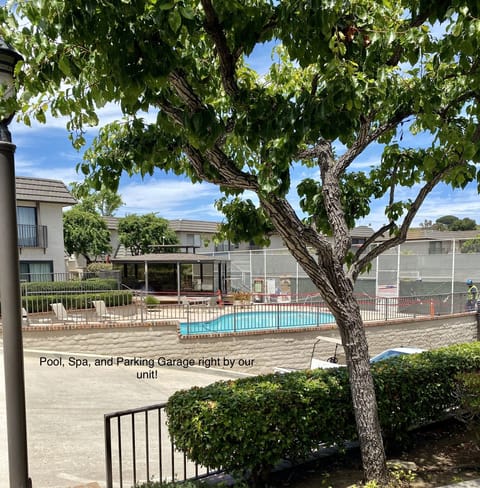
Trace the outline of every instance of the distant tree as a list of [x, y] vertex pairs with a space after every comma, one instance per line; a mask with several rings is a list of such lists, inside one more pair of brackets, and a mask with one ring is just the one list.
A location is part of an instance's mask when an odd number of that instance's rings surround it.
[[438, 218], [436, 221], [436, 225], [439, 230], [459, 231], [470, 230], [475, 230], [477, 227], [476, 221], [470, 218], [466, 218], [460, 219], [457, 217], [452, 215], [449, 215]]
[[431, 229], [435, 226], [434, 225], [431, 220], [429, 220], [425, 219], [423, 223], [420, 223], [420, 227], [424, 229]]
[[452, 224], [449, 228], [449, 230], [455, 231], [459, 231], [474, 230], [477, 228], [476, 221], [472, 219], [468, 218], [464, 218], [462, 219], [457, 221], [453, 223]]
[[459, 220], [459, 218], [455, 216], [451, 215], [446, 215], [436, 219], [436, 223], [444, 226], [448, 229], [451, 225]]
[[119, 220], [118, 229], [120, 242], [135, 255], [145, 254], [151, 252], [155, 246], [174, 244], [178, 244], [179, 242], [175, 232], [170, 228], [167, 220], [157, 216], [153, 213], [149, 213], [141, 216], [134, 214], [129, 215]]
[[461, 252], [464, 253], [480, 253], [480, 235], [478, 235], [478, 236], [472, 239], [467, 240], [461, 244]]
[[68, 254], [83, 255], [88, 263], [97, 260], [99, 256], [111, 252], [110, 239], [110, 235], [105, 222], [101, 216], [96, 213], [86, 210], [81, 207], [75, 207], [65, 212], [63, 217], [64, 237], [65, 250]]
[[70, 185], [70, 190], [73, 196], [77, 199], [84, 209], [93, 212], [97, 212], [102, 216], [106, 217], [113, 216], [116, 210], [123, 205], [123, 201], [120, 195], [116, 192], [104, 186], [101, 187], [100, 190], [93, 190], [82, 183], [72, 182]]

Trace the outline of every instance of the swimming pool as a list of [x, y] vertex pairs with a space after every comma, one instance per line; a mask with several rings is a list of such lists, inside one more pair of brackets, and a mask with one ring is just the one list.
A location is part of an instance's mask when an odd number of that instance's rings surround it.
[[260, 330], [287, 329], [303, 327], [318, 326], [333, 323], [335, 320], [332, 314], [318, 311], [275, 310], [277, 311], [251, 311], [231, 313], [227, 313], [211, 320], [194, 322], [180, 323], [180, 335], [187, 335], [240, 332]]

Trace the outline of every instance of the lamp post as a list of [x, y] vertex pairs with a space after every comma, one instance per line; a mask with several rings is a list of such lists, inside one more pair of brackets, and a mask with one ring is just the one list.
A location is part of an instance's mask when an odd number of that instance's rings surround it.
[[[14, 157], [15, 146], [12, 142], [8, 126], [13, 117], [13, 113], [0, 120], [0, 227], [3, 237], [0, 242], [0, 291], [3, 334], [3, 343], [8, 449], [10, 488], [32, 488], [28, 473], [25, 392], [22, 329], [22, 312], [21, 308], [17, 226]], [[3, 97], [9, 98], [14, 96], [13, 81], [14, 69], [21, 56], [0, 38], [0, 83], [4, 88]]]

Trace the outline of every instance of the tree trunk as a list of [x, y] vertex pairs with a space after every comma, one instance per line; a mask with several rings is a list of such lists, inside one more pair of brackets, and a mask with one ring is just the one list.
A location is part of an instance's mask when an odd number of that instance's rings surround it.
[[345, 352], [347, 365], [350, 381], [350, 385], [364, 472], [366, 480], [375, 480], [382, 486], [386, 486], [388, 479], [388, 473], [386, 465], [385, 453], [379, 420], [374, 385], [370, 369], [369, 354], [365, 330], [359, 307], [352, 291], [345, 290], [342, 299], [345, 308], [340, 313], [334, 312], [341, 336]]
[[[381, 430], [378, 418], [377, 406], [373, 380], [370, 370], [368, 346], [363, 321], [358, 303], [354, 295], [354, 281], [348, 274], [344, 265], [345, 259], [339, 253], [338, 247], [333, 246], [314, 231], [303, 226], [287, 203], [279, 199], [273, 202], [263, 199], [262, 205], [293, 256], [302, 267], [312, 282], [317, 288], [336, 319], [346, 356], [357, 430], [359, 439], [364, 473], [367, 480], [375, 480], [382, 486], [387, 486], [388, 474]], [[308, 249], [307, 245], [314, 246], [316, 256]]]

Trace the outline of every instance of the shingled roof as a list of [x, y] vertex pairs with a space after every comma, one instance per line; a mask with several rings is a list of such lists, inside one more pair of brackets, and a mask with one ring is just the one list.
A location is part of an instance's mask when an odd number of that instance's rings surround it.
[[63, 204], [64, 206], [77, 204], [76, 199], [71, 195], [66, 186], [62, 181], [56, 180], [45, 179], [25, 177], [16, 177], [16, 200], [22, 200], [43, 202]]

